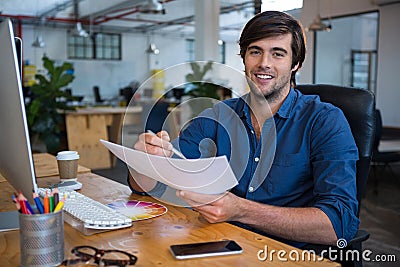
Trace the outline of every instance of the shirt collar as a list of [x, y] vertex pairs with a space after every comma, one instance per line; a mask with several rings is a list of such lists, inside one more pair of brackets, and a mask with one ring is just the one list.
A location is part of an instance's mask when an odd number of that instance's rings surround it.
[[[290, 118], [291, 112], [292, 111], [295, 104], [297, 98], [297, 94], [293, 88], [291, 88], [288, 95], [279, 109], [276, 115], [277, 115], [283, 118]], [[242, 96], [243, 100], [242, 98], [239, 105], [239, 113], [238, 113], [240, 117], [245, 116], [249, 118], [250, 118], [249, 106], [245, 103], [249, 96], [249, 94]]]
[[279, 109], [277, 113], [277, 115], [283, 118], [290, 118], [291, 114], [297, 98], [297, 95], [294, 89], [292, 88], [290, 88], [289, 94], [288, 94], [283, 103]]
[[248, 104], [249, 95], [248, 93], [244, 95], [240, 97], [239, 96], [239, 101], [237, 107], [237, 112], [240, 118], [241, 117], [248, 116], [250, 118], [249, 108], [247, 102]]
[[248, 93], [242, 96], [241, 95], [238, 105], [238, 113], [239, 117], [246, 121], [248, 125], [251, 125], [251, 120], [250, 109], [248, 104], [249, 100], [249, 95]]

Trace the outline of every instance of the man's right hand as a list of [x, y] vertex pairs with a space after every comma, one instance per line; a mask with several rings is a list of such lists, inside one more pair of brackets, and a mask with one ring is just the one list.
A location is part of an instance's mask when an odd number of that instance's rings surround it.
[[168, 132], [164, 131], [160, 131], [155, 135], [152, 133], [148, 133], [148, 132], [140, 134], [138, 140], [134, 145], [134, 149], [145, 152], [150, 154], [168, 157], [171, 157], [173, 153], [172, 150], [173, 146], [170, 142], [170, 138]]
[[[160, 131], [157, 135], [148, 132], [140, 134], [138, 140], [134, 145], [134, 149], [145, 152], [150, 154], [168, 157], [171, 157], [173, 153], [169, 135], [166, 131]], [[128, 175], [128, 182], [133, 189], [139, 192], [148, 192], [156, 186], [157, 181], [144, 175], [137, 172], [133, 169], [130, 169]]]

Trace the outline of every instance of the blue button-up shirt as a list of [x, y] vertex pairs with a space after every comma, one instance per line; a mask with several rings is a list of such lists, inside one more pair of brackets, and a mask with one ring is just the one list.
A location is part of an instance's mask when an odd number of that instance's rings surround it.
[[[329, 217], [338, 238], [352, 239], [358, 228], [356, 188], [356, 162], [358, 158], [358, 151], [349, 126], [341, 110], [328, 103], [321, 102], [318, 96], [303, 95], [297, 90], [292, 89], [276, 114], [262, 125], [262, 133], [258, 141], [251, 122], [249, 107], [246, 103], [247, 96], [226, 100], [203, 112], [183, 131], [178, 139], [173, 142], [188, 158], [194, 158], [226, 155], [239, 182], [239, 184], [230, 191], [240, 197], [271, 205], [287, 207], [318, 207]], [[267, 234], [236, 222], [231, 222], [265, 235]], [[283, 240], [298, 247], [305, 244]]]

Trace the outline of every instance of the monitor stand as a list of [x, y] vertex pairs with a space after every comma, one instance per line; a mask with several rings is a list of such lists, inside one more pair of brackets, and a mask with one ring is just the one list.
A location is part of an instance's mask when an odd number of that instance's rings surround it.
[[80, 182], [76, 181], [62, 181], [61, 183], [55, 184], [50, 187], [50, 188], [54, 188], [57, 187], [61, 190], [66, 191], [78, 190], [82, 188], [82, 184]]

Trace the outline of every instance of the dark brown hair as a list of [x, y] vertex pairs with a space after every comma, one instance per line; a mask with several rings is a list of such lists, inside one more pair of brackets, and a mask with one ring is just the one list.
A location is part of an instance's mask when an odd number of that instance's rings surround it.
[[[298, 70], [304, 62], [306, 50], [306, 43], [304, 31], [302, 25], [290, 15], [286, 13], [278, 11], [266, 11], [258, 14], [248, 21], [243, 30], [239, 40], [240, 54], [243, 60], [248, 47], [251, 43], [264, 38], [276, 36], [290, 33], [292, 36], [292, 41], [291, 45], [292, 51], [292, 69], [296, 64], [300, 64]], [[295, 75], [297, 70], [292, 72], [291, 80], [292, 86], [296, 86]]]

